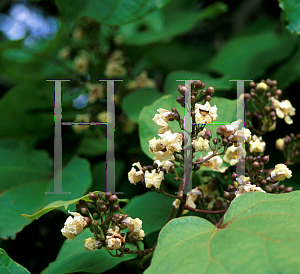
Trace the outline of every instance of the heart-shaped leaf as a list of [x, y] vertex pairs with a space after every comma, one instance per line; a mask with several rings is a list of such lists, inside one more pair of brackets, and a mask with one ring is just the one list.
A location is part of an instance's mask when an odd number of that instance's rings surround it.
[[30, 274], [30, 273], [27, 269], [23, 267], [19, 264], [12, 260], [8, 255], [4, 249], [0, 248], [0, 273], [5, 274], [13, 273], [16, 274]]
[[241, 195], [233, 201], [224, 218], [223, 224], [219, 229], [206, 220], [195, 217], [185, 217], [174, 219], [164, 227], [160, 233], [157, 246], [150, 266], [145, 273], [220, 273], [298, 273], [300, 266], [299, 256], [300, 252], [300, 190], [286, 194], [269, 194], [258, 192]]

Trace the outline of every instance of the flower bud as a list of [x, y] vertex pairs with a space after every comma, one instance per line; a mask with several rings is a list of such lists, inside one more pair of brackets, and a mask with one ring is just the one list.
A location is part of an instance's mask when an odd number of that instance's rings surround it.
[[271, 97], [271, 93], [269, 92], [268, 91], [265, 95], [266, 99], [267, 98]]
[[91, 225], [91, 219], [88, 217], [84, 217], [85, 222], [86, 220], [87, 225]]
[[264, 108], [264, 112], [267, 114], [269, 114], [271, 110], [270, 106], [265, 106]]
[[250, 88], [255, 88], [256, 87], [256, 83], [252, 81], [250, 83]]
[[89, 198], [89, 199], [93, 201], [97, 201], [97, 197], [98, 198], [96, 194], [92, 192], [91, 193], [90, 192], [88, 196]]
[[269, 155], [267, 155], [263, 157], [262, 160], [263, 163], [268, 163], [269, 161]]
[[113, 206], [118, 200], [118, 197], [116, 195], [112, 195], [111, 198], [110, 196], [108, 202], [109, 206]]
[[101, 205], [100, 209], [102, 213], [106, 213], [107, 211], [107, 206], [105, 205]]
[[256, 159], [257, 161], [261, 161], [261, 157], [259, 156], [257, 156]]
[[81, 208], [81, 210], [82, 214], [87, 215], [89, 214], [89, 212], [87, 208]]
[[109, 199], [112, 194], [110, 193], [112, 192], [106, 192], [105, 195], [105, 199]]
[[220, 126], [217, 130], [217, 134], [220, 135], [225, 133], [226, 131], [227, 133], [227, 129], [225, 125]]
[[212, 201], [212, 197], [209, 193], [204, 199], [206, 203], [210, 203], [208, 202]]
[[206, 95], [205, 99], [208, 103], [211, 99], [211, 96], [210, 95]]
[[266, 83], [260, 82], [262, 83], [260, 83], [256, 86], [256, 90], [260, 93], [261, 93], [265, 92], [268, 88], [268, 87]]
[[217, 200], [214, 205], [215, 208], [217, 209], [221, 209], [223, 205], [223, 202], [221, 200]]
[[213, 140], [214, 145], [215, 144], [217, 144], [217, 139], [215, 137]]
[[257, 97], [256, 93], [252, 91], [251, 93], [250, 91], [250, 95], [252, 98], [256, 98]]
[[293, 187], [287, 187], [284, 192], [287, 193], [292, 191], [293, 189]]
[[94, 208], [94, 204], [92, 203], [87, 203], [88, 207], [90, 208]]
[[96, 227], [99, 226], [99, 222], [97, 220], [93, 220], [92, 222], [92, 226]]
[[282, 93], [283, 92], [279, 89], [275, 91], [275, 95], [280, 96]]
[[231, 198], [231, 197], [230, 193], [225, 191], [223, 195], [224, 198], [228, 200], [232, 199]]
[[119, 207], [119, 205], [115, 204], [117, 205], [114, 205], [111, 209], [112, 212], [114, 212], [118, 211]]
[[101, 199], [104, 197], [104, 193], [100, 192], [98, 192], [97, 197]]
[[255, 161], [256, 162], [253, 162], [252, 166], [254, 169], [258, 169], [259, 167], [259, 163]]
[[213, 86], [209, 86], [211, 87], [208, 87], [206, 93], [207, 91], [207, 94], [213, 95], [215, 92], [215, 88], [214, 90]]
[[269, 185], [267, 185], [266, 188], [266, 192], [271, 193], [272, 193], [272, 187]]
[[235, 191], [235, 187], [232, 185], [228, 185], [227, 190], [232, 193], [233, 192]]
[[224, 138], [222, 141], [223, 145], [226, 147], [227, 146], [229, 141], [227, 140], [229, 139]]
[[281, 192], [285, 190], [285, 186], [282, 184], [278, 186], [278, 191]]
[[266, 186], [267, 185], [267, 181], [265, 180], [261, 180], [260, 184], [262, 185], [260, 186]]
[[204, 134], [206, 136], [210, 139], [212, 136], [212, 134], [210, 130], [206, 130]]
[[116, 221], [120, 219], [120, 215], [116, 213], [116, 215], [115, 213], [112, 218], [115, 222]]
[[94, 212], [92, 215], [94, 219], [98, 219], [100, 217], [99, 214], [100, 213]]

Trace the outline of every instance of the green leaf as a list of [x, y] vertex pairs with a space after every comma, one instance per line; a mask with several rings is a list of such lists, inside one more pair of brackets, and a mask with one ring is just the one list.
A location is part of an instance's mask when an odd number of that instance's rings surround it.
[[134, 218], [139, 218], [143, 221], [142, 228], [146, 235], [154, 231], [161, 229], [165, 224], [168, 218], [170, 212], [172, 208], [173, 199], [164, 195], [165, 194], [150, 192], [148, 192], [142, 195], [136, 196], [130, 200], [129, 204], [123, 208], [123, 211], [131, 217]]
[[163, 9], [154, 11], [139, 21], [124, 25], [120, 29], [120, 34], [124, 40], [124, 43], [131, 45], [144, 45], [161, 41], [167, 41], [174, 37], [187, 31], [194, 27], [196, 23], [200, 20], [212, 19], [225, 12], [227, 12], [228, 8], [226, 4], [222, 2], [217, 2], [209, 6], [202, 10], [197, 10], [195, 1], [179, 0], [181, 1], [173, 1]]
[[0, 273], [5, 274], [11, 274], [9, 273], [18, 274], [30, 274], [30, 272], [25, 268], [11, 259], [8, 255], [4, 249], [0, 248]]
[[[109, 254], [107, 250], [103, 249], [99, 250], [87, 251], [84, 247], [84, 243], [86, 238], [93, 237], [93, 235], [88, 228], [85, 228], [75, 239], [71, 240], [65, 240], [65, 241], [55, 261], [49, 264], [49, 266], [42, 272], [43, 274], [72, 273], [82, 272], [84, 271], [90, 273], [101, 273], [106, 271], [112, 268], [121, 262], [124, 261], [130, 260], [136, 257], [136, 255], [128, 254], [118, 258], [113, 257]], [[136, 249], [134, 245], [129, 245], [129, 248], [133, 250]]]
[[171, 94], [176, 97], [180, 96], [179, 92], [178, 91], [178, 85], [183, 85], [185, 81], [175, 81], [178, 80], [188, 80], [186, 79], [195, 80], [200, 80], [205, 83], [206, 87], [208, 87], [212, 85], [215, 89], [216, 91], [215, 95], [220, 96], [222, 96], [221, 92], [218, 92], [218, 90], [227, 90], [231, 89], [232, 85], [232, 83], [233, 82], [229, 81], [229, 78], [224, 76], [220, 78], [214, 78], [209, 76], [209, 75], [191, 71], [181, 70], [180, 71], [176, 71], [172, 72], [168, 75], [164, 84], [164, 92], [168, 94]]
[[[228, 75], [228, 79], [238, 79], [249, 80], [262, 77], [266, 71], [272, 67], [272, 66], [290, 55], [296, 42], [295, 37], [291, 36], [287, 31], [280, 34], [274, 32], [273, 28], [265, 28], [265, 32], [247, 32], [232, 39], [227, 43], [210, 63], [209, 68], [214, 71], [224, 75]], [[251, 24], [249, 28], [252, 29]]]
[[[144, 106], [152, 104], [154, 100], [160, 99], [160, 95], [158, 90], [153, 88], [144, 88], [142, 89], [138, 89], [126, 96], [122, 101], [122, 107], [124, 111], [128, 116], [130, 119], [136, 123], [138, 123], [139, 119], [139, 115], [141, 111]], [[136, 103], [139, 102], [138, 104]]]
[[58, 0], [55, 0], [55, 3], [59, 11], [61, 18], [68, 28], [71, 29], [75, 23], [80, 17], [87, 16], [95, 20], [100, 24], [113, 25], [121, 25], [133, 21], [146, 15], [150, 12], [154, 10], [159, 9], [166, 5], [170, 0], [137, 0], [131, 1], [123, 0], [117, 1], [105, 0], [99, 1], [95, 0], [91, 0], [83, 2], [80, 0], [66, 0], [62, 1]]
[[217, 228], [206, 220], [195, 217], [185, 217], [174, 219], [164, 227], [160, 233], [157, 246], [150, 266], [145, 273], [161, 273], [165, 272], [172, 273], [250, 273], [297, 273], [300, 267], [299, 255], [300, 251], [300, 210], [299, 206], [300, 198], [300, 191], [277, 195], [256, 192], [242, 195], [234, 200], [224, 218], [223, 226]]
[[86, 156], [93, 156], [102, 155], [106, 153], [107, 149], [107, 141], [106, 137], [102, 136], [92, 137], [94, 136], [84, 136], [78, 149], [78, 154]]
[[[149, 148], [149, 141], [154, 137], [158, 138], [157, 131], [160, 128], [152, 120], [155, 114], [157, 114], [157, 108], [163, 108], [171, 111], [171, 107], [178, 107], [179, 105], [175, 99], [172, 95], [166, 95], [155, 101], [152, 105], [144, 107], [140, 114], [139, 123], [139, 132], [141, 147], [143, 151], [149, 158], [154, 159], [154, 155], [150, 153]], [[177, 121], [169, 122], [169, 126], [171, 127], [173, 132], [177, 132], [181, 131]], [[179, 107], [177, 109], [181, 116], [183, 115], [183, 108]]]
[[62, 179], [63, 185], [62, 190], [66, 192], [71, 192], [71, 194], [45, 194], [45, 192], [53, 192], [54, 182], [51, 178], [53, 175], [53, 165], [51, 160], [47, 153], [43, 151], [38, 151], [26, 146], [20, 142], [11, 140], [0, 142], [0, 174], [1, 180], [0, 187], [1, 191], [0, 196], [0, 206], [2, 210], [0, 217], [0, 236], [5, 239], [9, 237], [15, 238], [16, 233], [22, 230], [24, 226], [31, 222], [20, 215], [23, 213], [30, 215], [52, 202], [59, 200], [69, 200], [74, 199], [83, 195], [91, 185], [91, 176], [89, 168], [89, 164], [86, 160], [75, 157], [69, 163], [62, 171]]
[[286, 27], [292, 34], [296, 34], [299, 35], [300, 33], [300, 6], [299, 1], [295, 0], [279, 0], [279, 6], [282, 10], [282, 20], [286, 21], [287, 25]]

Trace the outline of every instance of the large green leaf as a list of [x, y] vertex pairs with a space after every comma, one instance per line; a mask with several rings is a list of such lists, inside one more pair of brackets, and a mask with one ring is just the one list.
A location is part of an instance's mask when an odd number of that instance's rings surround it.
[[159, 91], [153, 88], [142, 88], [144, 89], [140, 89], [136, 90], [125, 97], [122, 101], [122, 107], [124, 111], [132, 121], [138, 123], [139, 119], [139, 115], [143, 107], [147, 105], [152, 104], [154, 100], [159, 99], [160, 96]]
[[203, 219], [194, 217], [186, 217], [175, 219], [166, 225], [160, 233], [157, 247], [150, 266], [145, 273], [213, 273], [298, 273], [300, 266], [299, 256], [300, 252], [300, 191], [277, 195], [256, 192], [242, 195], [234, 200], [224, 218], [223, 227], [217, 228], [209, 222]]
[[5, 238], [11, 237], [15, 239], [15, 234], [23, 229], [23, 227], [31, 222], [20, 215], [23, 214], [32, 214], [48, 204], [58, 200], [71, 200], [82, 196], [91, 185], [91, 176], [89, 168], [89, 164], [86, 160], [75, 157], [62, 171], [63, 192], [71, 192], [71, 194], [46, 194], [44, 193], [53, 191], [54, 184], [53, 179], [53, 167], [51, 159], [46, 152], [32, 149], [19, 142], [13, 141], [2, 141], [0, 144], [0, 172], [1, 180], [0, 187], [1, 191], [0, 198], [0, 206], [2, 210], [0, 217], [0, 237]]
[[156, 9], [159, 9], [166, 5], [170, 0], [136, 0], [132, 1], [122, 0], [118, 1], [104, 0], [99, 1], [95, 0], [82, 1], [80, 0], [66, 0], [62, 1], [58, 0], [55, 0], [55, 3], [59, 11], [61, 18], [69, 29], [73, 26], [77, 19], [84, 16], [87, 16], [93, 19], [102, 24], [115, 25], [121, 25], [133, 21], [146, 15], [150, 12]]
[[10, 273], [17, 274], [30, 274], [30, 273], [27, 269], [23, 267], [19, 264], [12, 260], [8, 255], [4, 249], [0, 248], [0, 273], [5, 274], [12, 274]]
[[286, 21], [287, 25], [286, 28], [293, 34], [300, 34], [300, 6], [299, 1], [295, 0], [279, 0], [279, 6], [282, 10], [282, 19]]
[[131, 217], [134, 218], [140, 218], [143, 222], [142, 227], [146, 235], [154, 231], [161, 229], [165, 224], [167, 220], [172, 207], [173, 200], [169, 197], [167, 197], [163, 194], [152, 192], [148, 192], [142, 195], [138, 196], [131, 199], [128, 205], [123, 208], [123, 211]]
[[295, 38], [285, 31], [285, 32], [278, 34], [274, 32], [273, 28], [265, 28], [263, 24], [261, 28], [265, 31], [253, 31], [253, 26], [249, 26], [252, 32], [246, 30], [244, 34], [238, 36], [232, 39], [227, 43], [210, 63], [210, 69], [224, 75], [228, 75], [229, 79], [241, 79], [248, 80], [262, 77], [266, 71], [272, 67], [276, 63], [288, 57], [292, 52], [296, 41]]
[[179, 0], [170, 2], [164, 9], [155, 11], [139, 21], [124, 25], [120, 28], [120, 32], [126, 44], [133, 45], [144, 45], [161, 41], [167, 41], [175, 36], [188, 31], [200, 20], [212, 19], [225, 12], [228, 10], [227, 5], [222, 2], [217, 2], [201, 10], [196, 9], [197, 2], [193, 0]]
[[[55, 261], [49, 264], [49, 266], [41, 273], [44, 274], [71, 273], [80, 272], [97, 273], [101, 273], [112, 268], [121, 262], [124, 261], [130, 260], [136, 257], [136, 255], [129, 254], [122, 257], [115, 258], [110, 255], [107, 250], [104, 249], [91, 251], [87, 251], [84, 247], [84, 243], [86, 238], [93, 237], [93, 235], [87, 227], [83, 232], [76, 236], [76, 238], [72, 240], [65, 240], [65, 241]], [[127, 246], [131, 249], [136, 249], [134, 245]]]

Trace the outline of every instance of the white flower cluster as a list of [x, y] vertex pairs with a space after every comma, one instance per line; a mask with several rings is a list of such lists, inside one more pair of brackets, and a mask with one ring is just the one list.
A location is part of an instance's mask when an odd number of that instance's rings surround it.
[[282, 119], [284, 118], [285, 122], [290, 125], [291, 123], [292, 125], [293, 121], [290, 116], [294, 116], [295, 114], [295, 110], [296, 110], [292, 105], [289, 100], [287, 100], [280, 102], [273, 97], [270, 98], [272, 105], [275, 109], [277, 116]]
[[242, 181], [242, 185], [241, 183], [237, 188], [237, 191], [235, 192], [236, 198], [245, 193], [250, 192], [256, 192], [254, 191], [261, 192], [266, 192], [261, 189], [262, 188], [255, 186], [257, 185], [251, 185], [249, 181], [250, 179], [250, 177], [246, 177], [242, 175], [238, 178]]
[[76, 212], [72, 212], [68, 211], [68, 213], [74, 216], [74, 218], [71, 216], [68, 217], [64, 225], [64, 228], [61, 229], [62, 234], [70, 240], [74, 239], [76, 235], [77, 235], [82, 232], [87, 223], [82, 215]]

